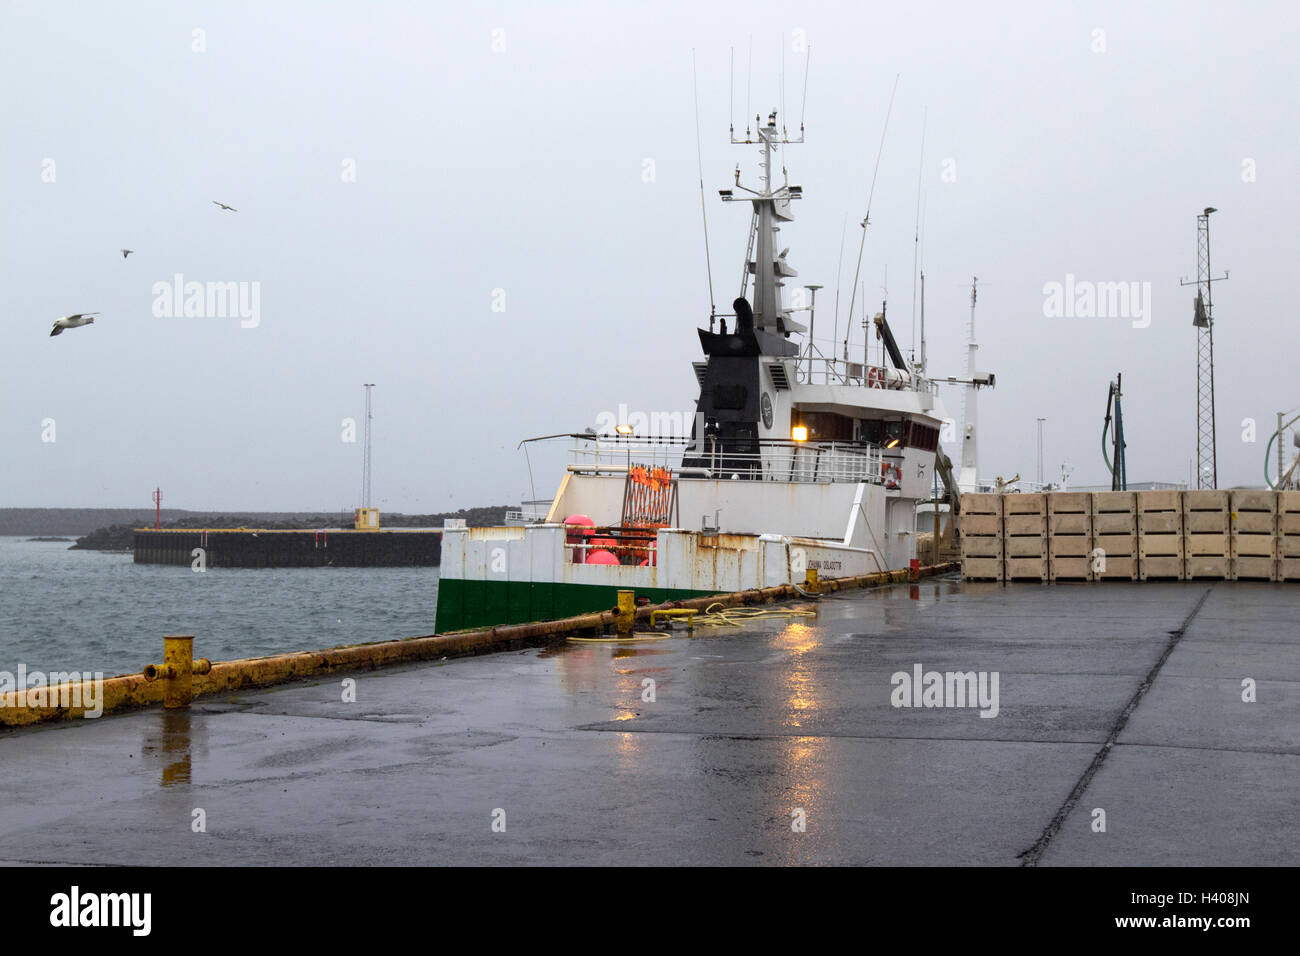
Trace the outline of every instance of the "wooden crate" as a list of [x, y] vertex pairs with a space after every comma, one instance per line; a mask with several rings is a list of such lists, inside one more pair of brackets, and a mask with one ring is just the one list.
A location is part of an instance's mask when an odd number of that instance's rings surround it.
[[1140, 580], [1164, 579], [1183, 580], [1185, 570], [1185, 558], [1180, 554], [1176, 556], [1159, 555], [1155, 556], [1142, 555], [1139, 562]]
[[1230, 527], [1229, 492], [1225, 490], [1189, 490], [1183, 493], [1184, 554], [1184, 579], [1231, 579], [1231, 547], [1228, 532]]
[[1182, 496], [1184, 512], [1207, 511], [1220, 511], [1227, 512], [1229, 508], [1229, 492], [1225, 490], [1189, 490], [1184, 492]]
[[1003, 516], [1020, 515], [1046, 515], [1046, 508], [1047, 494], [1039, 493], [1008, 494], [1003, 496]]
[[1009, 514], [1003, 517], [1003, 532], [1006, 537], [1025, 535], [1046, 535], [1048, 528], [1046, 515], [1030, 514]]
[[1300, 580], [1300, 491], [1283, 491], [1275, 493], [1275, 505], [1277, 512], [1277, 563], [1275, 580], [1282, 581]]
[[1004, 554], [1007, 559], [1014, 558], [1041, 558], [1046, 559], [1048, 555], [1048, 539], [1046, 535], [1023, 535], [1021, 536], [1008, 536], [1003, 539]]
[[1264, 512], [1272, 514], [1278, 511], [1278, 497], [1277, 492], [1270, 490], [1259, 490], [1237, 489], [1229, 492], [1229, 510], [1239, 512]]
[[1004, 562], [1004, 580], [1009, 581], [1037, 580], [1044, 583], [1049, 580], [1048, 560], [1045, 555], [1041, 557], [1007, 557]]
[[1099, 512], [1093, 514], [1093, 535], [1135, 534], [1137, 530], [1137, 515], [1132, 512]]
[[1188, 533], [1184, 535], [1184, 550], [1187, 557], [1196, 556], [1230, 557], [1229, 534], [1225, 533]]
[[963, 513], [960, 517], [961, 535], [966, 536], [1000, 536], [1002, 532], [1002, 519], [999, 515], [985, 514], [967, 514]]
[[1091, 535], [1093, 530], [1092, 517], [1090, 513], [1056, 513], [1048, 516], [1048, 530], [1050, 535]]
[[1048, 496], [1048, 515], [1079, 514], [1092, 514], [1092, 494], [1088, 492], [1050, 492]]
[[1138, 530], [1140, 534], [1171, 534], [1180, 535], [1184, 532], [1182, 511], [1154, 511], [1150, 512], [1138, 512]]
[[972, 558], [991, 558], [1000, 560], [1004, 557], [1003, 540], [1000, 536], [984, 536], [962, 535], [961, 540], [961, 551], [963, 559]]
[[1003, 562], [1001, 558], [974, 557], [963, 557], [962, 562], [963, 577], [967, 580], [980, 580], [1003, 581]]
[[1059, 558], [1089, 557], [1093, 549], [1092, 537], [1088, 535], [1056, 535], [1048, 538], [1048, 552], [1050, 559], [1054, 561]]
[[1093, 539], [1093, 549], [1101, 548], [1108, 558], [1113, 557], [1137, 557], [1138, 552], [1136, 532], [1126, 534], [1094, 534]]
[[1260, 534], [1267, 534], [1271, 536], [1275, 533], [1277, 522], [1277, 515], [1272, 512], [1250, 511], [1232, 511], [1230, 515], [1230, 528], [1234, 533], [1238, 532]]
[[1182, 490], [1156, 490], [1154, 491], [1142, 491], [1136, 492], [1137, 511], [1142, 512], [1150, 512], [1155, 513], [1171, 511], [1181, 512], [1182, 508]]
[[1231, 561], [1230, 572], [1232, 580], [1260, 580], [1277, 581], [1278, 562], [1272, 557], [1247, 556], [1239, 557], [1234, 556]]
[[1114, 556], [1107, 554], [1105, 561], [1105, 571], [1093, 570], [1093, 580], [1138, 580], [1138, 558], [1134, 556]]
[[1185, 560], [1184, 580], [1191, 580], [1203, 578], [1228, 580], [1230, 570], [1229, 566], [1230, 558], [1225, 556], [1197, 555], [1188, 554]]
[[1089, 581], [1093, 580], [1091, 557], [1064, 556], [1060, 557], [1053, 556], [1049, 563], [1049, 575], [1051, 581], [1070, 580]]
[[1140, 534], [1138, 538], [1139, 557], [1144, 560], [1150, 557], [1174, 557], [1181, 559], [1185, 556], [1184, 537], [1180, 534]]
[[1258, 534], [1234, 532], [1230, 535], [1231, 557], [1266, 557], [1272, 559], [1277, 557], [1278, 545], [1278, 538], [1272, 534]]
[[1226, 510], [1221, 511], [1208, 510], [1202, 511], [1184, 512], [1183, 517], [1184, 534], [1194, 534], [1224, 533], [1229, 530], [1230, 516]]
[[1006, 496], [990, 493], [970, 493], [961, 495], [960, 502], [960, 510], [962, 515], [973, 514], [988, 514], [1001, 516], [1002, 512], [1002, 499]]
[[1136, 493], [1124, 491], [1093, 492], [1093, 512], [1094, 516], [1111, 513], [1123, 513], [1132, 514], [1136, 513]]

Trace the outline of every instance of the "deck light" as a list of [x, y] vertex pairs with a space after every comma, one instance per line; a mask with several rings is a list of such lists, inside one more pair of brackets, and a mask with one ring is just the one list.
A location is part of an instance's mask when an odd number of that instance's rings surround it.
[[898, 445], [901, 439], [895, 438], [887, 444], [886, 448], [891, 449]]
[[808, 434], [808, 430], [806, 426], [792, 426], [791, 436], [794, 441], [799, 442], [803, 442], [807, 440]]
[[629, 424], [618, 424], [615, 429], [618, 434], [627, 436], [628, 435], [632, 435], [634, 430]]

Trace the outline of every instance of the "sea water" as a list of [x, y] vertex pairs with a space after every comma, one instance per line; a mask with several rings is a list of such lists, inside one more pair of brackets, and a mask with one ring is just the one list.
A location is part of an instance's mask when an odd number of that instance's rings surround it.
[[260, 569], [211, 568], [199, 573], [186, 566], [134, 564], [131, 554], [68, 550], [70, 542], [32, 542], [23, 537], [0, 537], [0, 671], [17, 672], [20, 663], [32, 670], [102, 671], [106, 676], [139, 672], [145, 664], [162, 661], [162, 636], [169, 634], [194, 635], [194, 656], [218, 661], [432, 634], [437, 596], [438, 568], [306, 568]]

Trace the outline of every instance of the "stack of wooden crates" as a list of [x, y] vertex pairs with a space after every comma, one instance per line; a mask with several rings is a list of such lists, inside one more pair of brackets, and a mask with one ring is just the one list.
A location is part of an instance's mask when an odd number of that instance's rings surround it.
[[1300, 580], [1300, 491], [1285, 491], [1278, 494], [1278, 580]]
[[1064, 492], [962, 495], [960, 527], [963, 576], [969, 580], [1017, 581], [1172, 580], [1300, 580], [1300, 493], [1252, 490], [1162, 491], [1128, 492]]

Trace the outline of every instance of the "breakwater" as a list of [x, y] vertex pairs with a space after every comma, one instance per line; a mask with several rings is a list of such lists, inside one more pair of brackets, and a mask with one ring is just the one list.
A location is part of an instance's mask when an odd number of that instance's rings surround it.
[[342, 529], [302, 530], [238, 529], [137, 529], [134, 533], [134, 561], [138, 564], [166, 564], [208, 568], [219, 567], [258, 568], [307, 567], [377, 567], [438, 566], [441, 556], [441, 530], [363, 530]]

